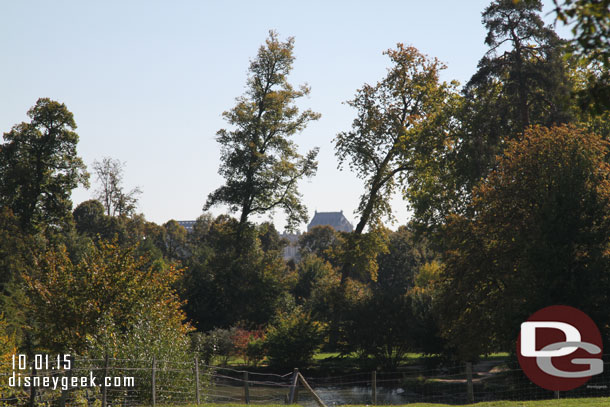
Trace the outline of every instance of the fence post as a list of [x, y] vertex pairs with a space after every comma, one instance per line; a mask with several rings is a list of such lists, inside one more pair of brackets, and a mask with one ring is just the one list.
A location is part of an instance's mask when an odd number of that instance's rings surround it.
[[152, 407], [156, 407], [156, 389], [155, 391], [156, 383], [156, 361], [155, 356], [153, 356], [152, 361], [152, 374], [151, 381], [152, 387], [151, 391], [152, 395]]
[[560, 393], [559, 391], [555, 391], [555, 398], [558, 399], [560, 398]]
[[34, 360], [32, 360], [31, 365], [31, 376], [30, 374], [31, 381], [30, 394], [29, 407], [35, 407], [36, 388], [33, 384], [33, 379], [36, 375], [36, 369]]
[[469, 404], [473, 404], [474, 402], [473, 380], [472, 375], [472, 363], [467, 361], [466, 365], [467, 387], [467, 400]]
[[248, 379], [249, 381], [248, 373], [249, 372], [245, 371], [243, 377], [244, 375], [244, 396], [245, 402], [246, 404], [250, 404], [249, 385]]
[[104, 367], [102, 381], [102, 403], [101, 407], [106, 407], [107, 403], [107, 389], [105, 384], [106, 378], [108, 374], [109, 358], [108, 354], [106, 353], [104, 361]]
[[293, 404], [295, 399], [295, 395], [297, 383], [299, 372], [298, 368], [294, 368], [292, 380], [289, 393], [288, 404]]
[[198, 358], [196, 357], [194, 358], [195, 368], [195, 381], [196, 401], [197, 405], [201, 404], [200, 403], [200, 392], [199, 373], [199, 369]]
[[372, 370], [372, 376], [371, 380], [372, 386], [372, 404], [375, 405], [377, 404], [377, 373], [375, 369], [373, 372]]
[[[62, 390], [59, 402], [60, 407], [65, 407], [66, 400], [69, 392], [70, 390], [70, 384], [71, 382], [72, 372], [75, 367], [75, 359], [73, 356], [69, 356], [69, 360], [70, 366], [68, 370], [67, 368], [68, 385], [68, 389], [66, 390]], [[59, 369], [59, 366], [57, 366], [57, 369]], [[65, 371], [63, 375], [66, 375]], [[65, 370], [65, 366], [64, 364], [64, 368]]]
[[305, 388], [311, 394], [318, 405], [320, 407], [327, 407], [325, 404], [318, 395], [319, 394], [316, 394], [308, 383], [305, 379], [302, 374], [298, 373], [297, 375], [302, 384]]

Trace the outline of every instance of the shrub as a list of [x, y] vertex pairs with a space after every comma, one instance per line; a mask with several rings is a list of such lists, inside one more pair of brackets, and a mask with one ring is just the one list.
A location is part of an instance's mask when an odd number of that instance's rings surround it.
[[310, 314], [303, 311], [302, 307], [296, 307], [293, 312], [280, 314], [275, 319], [273, 323], [268, 327], [264, 343], [270, 364], [277, 367], [288, 368], [301, 367], [309, 364], [313, 356], [314, 352], [318, 349], [322, 342], [323, 336], [322, 334], [323, 330], [320, 323], [312, 319]]
[[246, 362], [250, 365], [256, 367], [264, 358], [266, 353], [265, 350], [265, 340], [263, 336], [259, 338], [255, 338], [248, 342], [246, 349]]
[[230, 357], [235, 354], [235, 348], [233, 340], [237, 328], [225, 329], [218, 328], [206, 333], [194, 333], [191, 339], [191, 347], [199, 356], [202, 361], [207, 365], [211, 365], [216, 357], [220, 357], [222, 366], [226, 366]]
[[[264, 357], [264, 352], [262, 349], [262, 339], [264, 335], [264, 331], [262, 329], [254, 330], [249, 330], [242, 328], [235, 328], [232, 330], [233, 334], [233, 347], [235, 355], [241, 357], [247, 365], [256, 364]], [[256, 343], [260, 342], [261, 344], [258, 350]]]

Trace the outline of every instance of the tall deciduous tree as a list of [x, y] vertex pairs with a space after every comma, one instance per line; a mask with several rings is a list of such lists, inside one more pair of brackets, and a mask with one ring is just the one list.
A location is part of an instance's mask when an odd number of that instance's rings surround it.
[[450, 123], [443, 107], [454, 102], [454, 85], [439, 81], [439, 72], [446, 67], [436, 59], [430, 59], [415, 48], [398, 44], [396, 48], [385, 51], [392, 63], [385, 78], [374, 85], [365, 84], [348, 103], [358, 111], [350, 131], [339, 133], [335, 139], [335, 146], [340, 168], [346, 164], [365, 182], [365, 191], [361, 197], [358, 209], [360, 219], [353, 234], [348, 235], [341, 277], [342, 287], [348, 277], [369, 276], [374, 280], [377, 270], [377, 255], [384, 250], [384, 233], [362, 234], [366, 226], [379, 230], [382, 218], [392, 218], [390, 202], [393, 193], [399, 191], [406, 192], [407, 181], [423, 157], [438, 149], [437, 144], [444, 142], [445, 134]]
[[404, 188], [407, 175], [413, 170], [419, 155], [424, 154], [431, 144], [438, 142], [443, 134], [442, 106], [452, 96], [452, 85], [439, 81], [439, 72], [446, 67], [436, 59], [431, 59], [422, 54], [415, 48], [398, 44], [396, 49], [391, 49], [385, 52], [393, 64], [384, 79], [374, 85], [365, 84], [348, 104], [357, 110], [357, 118], [353, 121], [352, 130], [339, 133], [335, 140], [336, 153], [341, 167], [347, 163], [356, 174], [365, 181], [365, 192], [361, 197], [358, 209], [360, 219], [355, 229], [355, 234], [361, 234], [367, 225], [371, 223], [377, 225], [384, 216], [391, 217], [390, 197], [399, 188]]
[[47, 98], [40, 98], [27, 114], [31, 121], [15, 125], [8, 133], [4, 133], [5, 144], [0, 145], [0, 204], [8, 206], [19, 219], [22, 227], [28, 230], [34, 230], [43, 225], [61, 225], [70, 214], [72, 203], [70, 199], [71, 191], [79, 185], [88, 186], [89, 175], [83, 162], [76, 152], [78, 136], [74, 131], [76, 125], [72, 114], [65, 105]]
[[284, 42], [280, 41], [277, 34], [273, 30], [250, 65], [246, 94], [238, 98], [235, 108], [223, 113], [225, 120], [233, 126], [232, 130], [222, 129], [217, 132], [217, 139], [222, 148], [220, 173], [226, 180], [225, 184], [209, 195], [204, 210], [218, 204], [226, 204], [232, 212], [240, 212], [239, 221], [242, 229], [252, 214], [260, 214], [279, 208], [287, 213], [288, 228], [293, 228], [299, 223], [307, 220], [306, 207], [302, 204], [297, 184], [300, 179], [314, 175], [317, 168], [317, 147], [302, 157], [297, 151], [297, 147], [290, 137], [303, 130], [310, 121], [319, 119], [320, 115], [308, 109], [301, 112], [294, 103], [300, 98], [309, 94], [310, 89], [305, 85], [296, 89], [287, 81], [294, 61], [293, 49], [294, 39], [290, 38]]
[[140, 188], [136, 187], [129, 192], [125, 192], [122, 185], [123, 179], [123, 172], [125, 164], [119, 160], [108, 157], [104, 157], [101, 162], [96, 160], [93, 164], [94, 171], [100, 187], [96, 191], [96, 197], [104, 206], [107, 216], [124, 215], [131, 215], [135, 210], [137, 203], [137, 197], [141, 192]]

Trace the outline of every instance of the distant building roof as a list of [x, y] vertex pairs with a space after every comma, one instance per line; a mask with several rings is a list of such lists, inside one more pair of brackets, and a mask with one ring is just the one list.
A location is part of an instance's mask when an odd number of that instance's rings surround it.
[[192, 220], [187, 220], [189, 221], [177, 221], [177, 223], [185, 228], [187, 232], [192, 232], [193, 228], [193, 224], [194, 225], [196, 221]]
[[345, 218], [342, 211], [338, 212], [318, 212], [316, 211], [314, 216], [308, 226], [308, 232], [315, 226], [328, 225], [334, 228], [335, 230], [345, 232], [352, 232], [353, 228], [352, 224]]

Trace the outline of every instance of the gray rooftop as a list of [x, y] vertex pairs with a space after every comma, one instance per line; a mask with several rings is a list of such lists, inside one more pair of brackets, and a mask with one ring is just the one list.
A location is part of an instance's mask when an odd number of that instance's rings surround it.
[[335, 230], [345, 232], [352, 232], [353, 228], [352, 224], [345, 218], [342, 211], [338, 212], [318, 212], [316, 211], [314, 216], [308, 226], [308, 232], [312, 228], [316, 226], [328, 225], [334, 228]]

